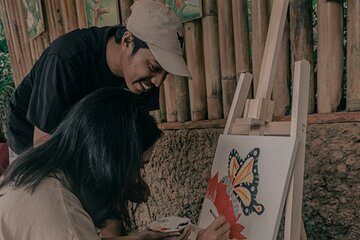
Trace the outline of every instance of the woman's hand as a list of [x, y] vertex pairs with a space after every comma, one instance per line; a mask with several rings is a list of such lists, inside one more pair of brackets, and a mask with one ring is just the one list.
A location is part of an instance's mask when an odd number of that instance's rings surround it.
[[189, 228], [187, 228], [182, 231], [183, 232], [179, 232], [165, 233], [152, 231], [148, 229], [145, 230], [137, 233], [132, 234], [128, 236], [122, 236], [107, 238], [101, 238], [104, 240], [187, 240], [191, 232]]
[[226, 222], [226, 218], [225, 217], [221, 215], [222, 216], [217, 217], [213, 223], [207, 228], [199, 232], [197, 237], [196, 240], [225, 240], [229, 239], [230, 228], [230, 224]]
[[191, 232], [189, 228], [185, 228], [182, 232], [178, 232], [166, 233], [152, 231], [148, 229], [145, 230], [138, 233], [138, 240], [187, 240]]

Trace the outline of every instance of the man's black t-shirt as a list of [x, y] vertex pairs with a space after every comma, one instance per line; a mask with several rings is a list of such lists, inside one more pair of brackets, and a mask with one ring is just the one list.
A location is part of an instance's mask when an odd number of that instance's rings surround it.
[[[126, 88], [125, 80], [114, 75], [110, 70], [106, 61], [106, 44], [109, 38], [115, 34], [117, 27], [108, 27], [100, 28], [92, 27], [92, 28], [73, 31], [62, 36], [53, 42], [43, 53], [30, 72], [23, 80], [15, 92], [10, 104], [10, 110], [8, 118], [8, 129], [7, 133], [9, 146], [15, 153], [19, 154], [32, 147], [33, 141], [34, 126], [45, 132], [50, 133], [57, 127], [69, 109], [82, 98], [88, 94], [102, 87], [121, 87]], [[158, 98], [159, 92], [157, 88], [153, 88], [149, 92], [141, 94], [144, 99], [145, 107], [149, 110], [157, 109], [159, 106]]]

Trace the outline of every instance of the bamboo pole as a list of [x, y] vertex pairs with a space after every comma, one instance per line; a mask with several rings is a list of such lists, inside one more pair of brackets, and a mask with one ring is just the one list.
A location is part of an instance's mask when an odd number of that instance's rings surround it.
[[18, 79], [15, 79], [16, 83], [14, 84], [19, 85], [26, 71], [23, 62], [24, 58], [22, 53], [21, 48], [20, 40], [18, 30], [18, 23], [16, 22], [15, 13], [13, 6], [13, 1], [5, 1], [6, 7], [8, 13], [7, 18], [8, 16], [8, 22], [10, 26], [10, 30], [11, 38], [10, 38], [14, 46], [15, 61], [17, 62]]
[[160, 110], [159, 114], [160, 116], [159, 115], [160, 122], [165, 122], [166, 120], [166, 108], [165, 93], [164, 84], [162, 84], [161, 88], [160, 86], [159, 100]]
[[[288, 110], [290, 106], [290, 97], [289, 88], [288, 84], [290, 76], [290, 57], [289, 55], [290, 51], [289, 47], [290, 43], [289, 42], [290, 38], [289, 21], [288, 14], [285, 23], [284, 30], [280, 49], [278, 62], [274, 81], [272, 97], [275, 103], [274, 108], [274, 116], [282, 116], [288, 114]], [[269, 0], [269, 16], [271, 15], [271, 11], [273, 4], [273, 0]]]
[[69, 31], [71, 31], [78, 28], [79, 27], [77, 17], [76, 6], [76, 2], [79, 0], [65, 0], [67, 1], [67, 5], [69, 13]]
[[60, 13], [64, 29], [64, 32], [69, 32], [70, 30], [70, 24], [69, 22], [70, 18], [69, 14], [68, 1], [66, 0], [61, 0], [60, 2], [59, 0]]
[[359, 69], [360, 60], [360, 1], [356, 0], [348, 0], [347, 15], [347, 63], [347, 111], [360, 111], [360, 67]]
[[134, 1], [135, 0], [121, 0], [120, 3], [121, 19], [121, 24], [125, 26], [126, 24], [127, 19], [129, 16], [131, 12], [130, 8]]
[[248, 21], [248, 8], [247, 1], [232, 0], [233, 23], [234, 35], [235, 56], [236, 68], [236, 79], [239, 79], [240, 74], [246, 72], [250, 72], [251, 68], [250, 55], [249, 34]]
[[269, 21], [269, 17], [268, 13], [270, 12], [268, 9], [268, 4], [267, 0], [260, 0], [256, 1], [250, 1], [251, 16], [252, 36], [252, 58], [253, 80], [253, 92], [255, 97], [257, 89], [259, 80], [260, 72], [263, 56], [266, 40]]
[[290, 4], [289, 8], [290, 14], [290, 26], [291, 58], [292, 72], [294, 72], [294, 63], [302, 59], [306, 59], [310, 64], [310, 84], [308, 105], [308, 113], [314, 113], [314, 104], [315, 92], [314, 77], [313, 44], [312, 12], [312, 2], [307, 0], [290, 0]]
[[50, 11], [51, 11], [49, 15], [53, 18], [54, 28], [54, 32], [52, 41], [64, 34], [64, 26], [63, 20], [61, 15], [60, 4], [58, 0], [47, 0], [49, 1], [45, 1], [50, 3]]
[[205, 67], [206, 87], [207, 99], [208, 119], [221, 119], [223, 114], [222, 97], [221, 74], [220, 70], [219, 47], [219, 39], [218, 24], [216, 4], [216, 0], [204, 0], [203, 3], [203, 16], [202, 20], [203, 36], [204, 60]]
[[9, 14], [10, 12], [7, 6], [6, 1], [9, 1], [7, 0], [2, 0], [4, 1], [0, 1], [0, 7], [1, 15], [3, 23], [5, 35], [11, 61], [10, 61], [12, 69], [14, 82], [16, 86], [20, 83], [21, 80], [19, 75], [18, 64], [16, 58], [15, 48], [14, 43], [12, 39], [12, 35], [10, 27], [10, 18]]
[[44, 1], [44, 6], [46, 14], [47, 13], [44, 17], [47, 23], [49, 36], [51, 42], [57, 38], [57, 27], [56, 25], [57, 23], [55, 15], [55, 11], [53, 9], [52, 2], [49, 0], [48, 1]]
[[191, 119], [190, 114], [189, 100], [188, 81], [185, 77], [177, 76], [175, 74], [174, 79], [175, 95], [177, 108], [177, 112], [178, 122], [183, 122], [188, 121]]
[[86, 28], [87, 26], [85, 10], [85, 0], [76, 0], [76, 8], [78, 23], [79, 28]]
[[20, 40], [20, 44], [22, 51], [24, 59], [23, 59], [24, 67], [25, 73], [24, 71], [24, 76], [29, 72], [32, 66], [32, 59], [30, 49], [30, 45], [26, 22], [25, 17], [24, 9], [22, 3], [19, 1], [13, 1], [13, 9], [15, 12], [15, 17], [18, 24], [18, 29]]
[[289, 85], [288, 85], [290, 77], [290, 57], [289, 55], [290, 51], [289, 47], [290, 43], [289, 41], [290, 39], [289, 32], [290, 34], [289, 25], [289, 19], [287, 19], [285, 23], [284, 32], [281, 45], [276, 73], [275, 74], [275, 79], [273, 89], [272, 98], [274, 101], [274, 116], [281, 116], [289, 114], [290, 100]]
[[184, 32], [185, 40], [185, 44], [187, 63], [191, 76], [189, 83], [190, 104], [191, 114], [191, 120], [202, 120], [206, 118], [207, 108], [205, 79], [204, 64], [202, 42], [201, 22], [199, 20], [195, 20], [195, 21], [184, 23], [185, 34]]
[[176, 122], [177, 120], [177, 110], [175, 94], [174, 77], [172, 74], [168, 74], [163, 84], [164, 85], [164, 89], [166, 106], [166, 116], [167, 122]]
[[233, 29], [231, 1], [216, 0], [217, 2], [219, 31], [220, 60], [223, 96], [223, 105], [224, 119], [228, 116], [232, 101], [236, 87], [236, 72], [235, 61], [234, 38]]
[[319, 0], [317, 4], [318, 8], [318, 66], [317, 79], [318, 113], [324, 113], [335, 112], [340, 102], [342, 86], [343, 60], [343, 26], [342, 5], [342, 1], [335, 1]]

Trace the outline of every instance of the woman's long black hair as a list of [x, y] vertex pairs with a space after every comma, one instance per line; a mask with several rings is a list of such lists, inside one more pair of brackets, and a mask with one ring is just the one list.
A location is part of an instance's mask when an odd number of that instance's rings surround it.
[[28, 186], [34, 191], [37, 185], [46, 177], [51, 176], [62, 170], [71, 182], [71, 191], [78, 197], [84, 208], [89, 214], [97, 227], [102, 227], [106, 219], [115, 218], [123, 222], [123, 230], [129, 230], [130, 226], [128, 206], [128, 196], [141, 181], [140, 170], [142, 163], [142, 153], [155, 143], [161, 134], [154, 120], [142, 107], [138, 96], [128, 91], [117, 88], [104, 88], [94, 92], [80, 101], [73, 107], [47, 142], [30, 150], [22, 155], [8, 168], [0, 185], [13, 184], [17, 186]]

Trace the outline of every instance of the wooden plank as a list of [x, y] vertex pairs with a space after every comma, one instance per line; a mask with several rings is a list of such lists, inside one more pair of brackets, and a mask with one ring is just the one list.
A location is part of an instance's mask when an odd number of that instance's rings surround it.
[[75, 1], [76, 5], [76, 9], [78, 24], [79, 28], [86, 28], [87, 26], [86, 18], [85, 7], [85, 0], [77, 0]]
[[303, 60], [295, 63], [295, 67], [293, 89], [292, 109], [293, 109], [291, 117], [291, 127], [290, 136], [297, 138], [299, 145], [296, 153], [296, 157], [294, 165], [293, 175], [290, 184], [287, 200], [285, 218], [285, 228], [284, 239], [291, 240], [300, 239], [302, 218], [301, 215], [302, 210], [304, 167], [305, 157], [306, 135], [307, 126], [308, 98], [309, 90], [310, 68], [309, 61]]
[[159, 128], [163, 130], [168, 130], [187, 129], [200, 129], [219, 128], [224, 128], [226, 121], [225, 119], [219, 119], [215, 120], [208, 120], [192, 121], [181, 123], [177, 122], [165, 123], [158, 124]]
[[205, 73], [206, 83], [207, 106], [208, 112], [208, 119], [221, 119], [223, 114], [221, 77], [220, 66], [219, 40], [218, 23], [216, 7], [216, 0], [204, 0], [203, 3], [203, 13], [204, 15], [202, 19], [203, 40], [204, 56]]
[[[273, 101], [269, 99], [259, 98], [255, 98], [257, 99], [248, 99], [246, 105], [244, 113], [244, 117], [247, 118], [252, 118], [262, 120], [268, 122], [272, 121], [273, 117], [274, 105], [274, 101]], [[260, 84], [259, 87], [261, 87]]]
[[252, 74], [248, 73], [242, 73], [240, 76], [238, 83], [231, 106], [226, 124], [224, 131], [225, 135], [229, 133], [230, 129], [230, 128], [234, 123], [236, 119], [242, 117], [243, 111], [244, 111], [245, 103], [248, 93], [250, 89], [252, 78]]
[[177, 110], [175, 94], [175, 90], [174, 81], [173, 82], [174, 77], [172, 74], [168, 74], [163, 84], [164, 85], [164, 89], [166, 106], [166, 116], [167, 122], [176, 122], [177, 120]]
[[193, 120], [202, 120], [206, 118], [207, 110], [206, 89], [204, 64], [203, 53], [202, 38], [201, 23], [198, 19], [197, 21], [188, 22], [184, 24], [185, 48], [186, 52], [187, 64], [191, 77], [189, 83], [190, 106], [191, 118]]
[[360, 62], [360, 7], [360, 1], [356, 0], [348, 0], [347, 15], [347, 111], [360, 111], [360, 70], [359, 66]]
[[264, 52], [263, 61], [262, 61], [259, 79], [259, 86], [256, 93], [256, 98], [261, 98], [270, 99], [273, 87], [274, 79], [277, 68], [278, 58], [280, 51], [280, 46], [282, 38], [287, 12], [289, 0], [274, 0], [269, 25], [267, 38]]
[[289, 10], [290, 12], [290, 31], [291, 53], [291, 58], [292, 72], [294, 72], [294, 63], [302, 59], [306, 59], [311, 64], [310, 75], [309, 102], [308, 113], [314, 113], [315, 104], [314, 106], [315, 93], [313, 57], [313, 37], [312, 14], [312, 1], [306, 0], [290, 0]]
[[318, 48], [317, 94], [317, 99], [318, 113], [324, 113], [335, 112], [340, 103], [342, 87], [343, 65], [343, 26], [342, 5], [342, 1], [336, 1], [318, 0], [317, 11], [318, 9]]
[[[308, 125], [315, 124], [319, 124], [342, 123], [353, 123], [360, 122], [360, 112], [338, 112], [340, 113], [318, 114], [314, 114], [308, 115]], [[210, 128], [224, 128], [226, 124], [226, 119], [220, 119], [216, 120], [191, 121], [183, 123], [163, 123], [159, 125], [162, 129], [169, 129], [173, 130], [182, 129]], [[267, 123], [265, 126], [270, 124], [274, 122], [274, 123], [290, 121], [292, 117], [288, 116], [277, 116], [279, 117], [274, 117], [273, 122]], [[269, 135], [273, 135], [270, 132]], [[236, 134], [238, 133], [233, 133]]]
[[250, 1], [251, 15], [252, 37], [252, 57], [253, 81], [253, 90], [255, 95], [258, 86], [261, 66], [262, 63], [267, 34], [268, 29], [269, 19], [268, 0], [259, 0], [257, 1]]
[[218, 17], [219, 31], [220, 61], [221, 71], [222, 89], [223, 97], [223, 110], [224, 116], [226, 119], [229, 113], [234, 94], [236, 87], [236, 74], [235, 59], [234, 40], [233, 27], [232, 10], [231, 1], [217, 0]]
[[247, 72], [251, 72], [250, 51], [249, 38], [248, 15], [248, 6], [247, 1], [232, 0], [233, 25], [234, 35], [235, 58], [236, 74], [236, 79], [239, 79], [241, 73]]
[[184, 77], [180, 76], [174, 76], [174, 80], [175, 94], [177, 110], [178, 121], [181, 122], [189, 121], [191, 119], [190, 112], [189, 94], [188, 79]]

